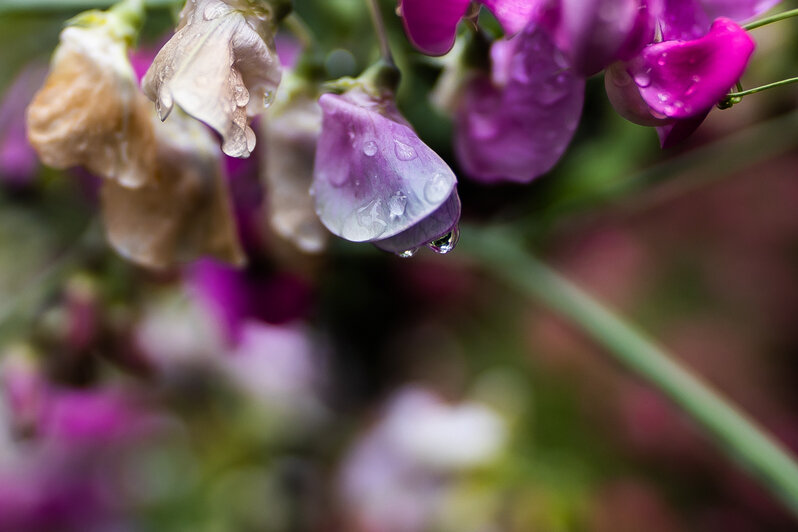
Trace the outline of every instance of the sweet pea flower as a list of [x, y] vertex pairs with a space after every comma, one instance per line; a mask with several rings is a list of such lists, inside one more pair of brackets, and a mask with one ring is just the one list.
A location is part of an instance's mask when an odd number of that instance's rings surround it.
[[274, 48], [273, 37], [276, 24], [283, 15], [282, 2], [239, 0], [188, 0], [180, 14], [180, 20], [174, 35], [158, 53], [142, 82], [144, 93], [155, 102], [161, 120], [167, 119], [175, 104], [189, 115], [207, 124], [223, 137], [222, 149], [228, 155], [234, 157], [248, 157], [255, 147], [255, 135], [247, 120], [270, 105], [281, 78], [281, 67]]
[[[454, 46], [457, 24], [465, 16], [472, 0], [438, 0], [434, 3], [427, 0], [399, 0], [398, 11], [401, 15], [408, 37], [417, 48], [426, 54], [436, 56], [445, 54]], [[540, 9], [540, 0], [481, 0], [476, 3], [486, 6], [496, 16], [507, 34], [515, 34], [523, 28], [534, 12]]]
[[590, 76], [602, 70], [616, 60], [631, 58], [655, 37], [657, 15], [661, 14], [661, 0], [560, 0], [556, 2], [539, 2], [546, 6], [537, 15], [536, 20], [547, 28], [553, 37], [557, 47], [566, 54], [573, 69], [585, 76]]
[[518, 34], [511, 38], [496, 41], [491, 48], [492, 76], [477, 75], [467, 84], [462, 94], [457, 115], [454, 141], [456, 154], [467, 175], [479, 181], [488, 182], [506, 181], [527, 182], [549, 171], [564, 153], [577, 128], [584, 100], [584, 78], [573, 71], [567, 58], [556, 46], [548, 31], [535, 22], [531, 22]]
[[59, 44], [52, 58], [50, 72], [44, 85], [35, 96], [27, 112], [28, 137], [44, 164], [61, 169], [82, 165], [93, 173], [110, 179], [125, 187], [140, 187], [150, 180], [153, 172], [155, 140], [145, 99], [141, 98], [135, 76], [126, 54], [141, 13], [141, 1], [128, 0], [105, 12], [89, 11], [73, 19], [71, 25], [62, 31]]
[[322, 110], [322, 126], [316, 152], [312, 192], [321, 222], [334, 234], [352, 242], [371, 242], [381, 249], [406, 256], [427, 243], [435, 252], [446, 253], [456, 245], [457, 225], [460, 214], [460, 201], [456, 189], [456, 177], [443, 160], [423, 143], [397, 110], [391, 93], [377, 94], [356, 82], [354, 87], [341, 94], [325, 94], [318, 100]]
[[169, 122], [161, 123], [154, 112], [150, 112], [150, 125], [156, 139], [154, 180], [134, 190], [109, 181], [104, 182], [101, 194], [103, 216], [109, 241], [121, 255], [135, 262], [151, 268], [164, 268], [179, 262], [187, 262], [203, 256], [212, 256], [233, 264], [241, 265], [246, 261], [237, 234], [230, 199], [221, 164], [222, 155], [212, 134], [200, 123], [178, 111]]
[[656, 126], [663, 148], [681, 141], [695, 131], [715, 104], [721, 101], [743, 74], [755, 46], [753, 41], [738, 23], [758, 15], [774, 6], [779, 0], [665, 0], [662, 11], [657, 22], [663, 41], [649, 44], [635, 57], [628, 61], [616, 64], [609, 68], [605, 76], [605, 85], [610, 102], [623, 117], [638, 124]]

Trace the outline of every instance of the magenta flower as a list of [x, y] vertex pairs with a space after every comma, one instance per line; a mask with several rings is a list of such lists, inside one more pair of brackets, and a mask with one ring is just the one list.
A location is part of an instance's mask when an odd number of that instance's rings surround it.
[[399, 113], [391, 97], [374, 97], [361, 88], [354, 88], [341, 95], [325, 94], [319, 100], [323, 113], [322, 127], [317, 146], [312, 192], [320, 220], [335, 235], [354, 242], [370, 242], [387, 251], [412, 254], [415, 249], [426, 244], [439, 252], [446, 252], [453, 248], [457, 225], [460, 215], [460, 203], [456, 188], [456, 177], [443, 160], [419, 139], [417, 135]]
[[642, 97], [652, 110], [670, 118], [686, 118], [695, 116], [708, 110], [722, 99], [742, 75], [755, 46], [753, 41], [743, 28], [731, 20], [722, 18], [715, 21], [707, 34], [700, 38], [688, 41], [667, 41], [647, 46], [631, 64], [630, 72], [639, 88]]
[[550, 170], [563, 154], [575, 133], [581, 114], [584, 96], [584, 79], [573, 72], [566, 58], [557, 48], [547, 32], [535, 23], [530, 23], [521, 33], [508, 40], [497, 41], [492, 48], [492, 80], [484, 75], [475, 78], [465, 89], [456, 119], [455, 148], [460, 163], [470, 177], [486, 182], [505, 181], [528, 182]]
[[538, 17], [539, 22], [549, 29], [554, 38], [556, 44], [568, 57], [573, 68], [578, 72], [586, 76], [590, 76], [602, 70], [615, 61], [621, 59], [630, 59], [655, 37], [657, 16], [661, 13], [661, 0], [562, 0], [549, 4], [548, 10]]
[[[443, 55], [451, 49], [455, 41], [457, 25], [467, 12], [471, 0], [438, 0], [434, 2], [427, 0], [399, 0], [399, 8], [408, 37], [417, 48], [428, 55]], [[481, 0], [477, 3], [484, 5], [494, 14], [508, 34], [513, 34], [521, 30], [540, 7], [541, 2], [537, 0]]]
[[701, 37], [706, 34], [713, 20], [723, 17], [739, 22], [743, 22], [763, 13], [778, 4], [781, 0], [665, 0], [663, 5], [664, 9], [659, 21], [663, 40], [689, 40]]

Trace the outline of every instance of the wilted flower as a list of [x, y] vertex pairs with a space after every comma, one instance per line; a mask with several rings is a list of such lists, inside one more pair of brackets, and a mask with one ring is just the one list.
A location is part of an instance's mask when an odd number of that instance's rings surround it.
[[189, 0], [183, 8], [175, 34], [159, 52], [143, 80], [142, 86], [147, 96], [154, 101], [161, 119], [165, 120], [176, 103], [186, 113], [213, 127], [223, 138], [222, 150], [232, 157], [248, 157], [255, 145], [255, 134], [248, 124], [248, 117], [254, 116], [270, 105], [281, 76], [281, 66], [274, 49], [273, 38], [276, 23], [283, 14], [275, 6], [278, 2], [242, 0]]
[[[457, 26], [468, 10], [471, 0], [439, 0], [433, 3], [426, 0], [399, 0], [399, 9], [408, 36], [415, 46], [428, 55], [443, 55], [451, 49], [455, 40]], [[480, 0], [478, 3], [486, 6], [498, 19], [508, 34], [516, 33], [522, 29], [535, 11], [539, 9], [538, 2], [521, 0]]]
[[110, 182], [104, 183], [101, 195], [104, 219], [109, 240], [118, 252], [133, 261], [151, 267], [159, 268], [209, 255], [234, 264], [242, 264], [245, 259], [238, 240], [228, 192], [222, 171], [220, 151], [210, 132], [203, 125], [178, 111], [170, 122], [162, 123], [150, 112], [151, 126], [157, 140], [154, 180], [135, 190]]
[[584, 79], [573, 72], [565, 56], [557, 47], [547, 31], [533, 21], [515, 37], [494, 42], [491, 50], [492, 66], [491, 76], [484, 74], [476, 75], [465, 85], [458, 108], [454, 143], [457, 156], [467, 175], [480, 181], [493, 182], [502, 180], [527, 182], [549, 171], [560, 158], [570, 142], [578, 125], [584, 98]]
[[334, 234], [352, 242], [370, 242], [387, 251], [412, 254], [415, 249], [426, 244], [439, 252], [448, 252], [454, 247], [460, 212], [460, 202], [456, 189], [456, 178], [447, 164], [422, 141], [399, 113], [390, 95], [376, 96], [362, 87], [357, 86], [340, 95], [326, 93], [319, 100], [323, 113], [322, 128], [316, 153], [313, 189], [317, 212], [323, 224]]
[[106, 12], [91, 11], [73, 19], [72, 24], [62, 31], [59, 44], [51, 61], [51, 70], [44, 86], [35, 96], [28, 109], [27, 118], [29, 138], [44, 164], [61, 169], [83, 164], [92, 173], [114, 180], [124, 187], [139, 187], [150, 180], [153, 173], [155, 140], [145, 99], [141, 98], [134, 73], [127, 58], [128, 44], [136, 21], [130, 22], [124, 3]]
[[264, 178], [267, 205], [264, 214], [270, 227], [280, 236], [291, 242], [299, 249], [308, 253], [316, 253], [324, 249], [330, 234], [321, 224], [314, 210], [314, 203], [309, 191], [313, 178], [314, 158], [321, 125], [321, 111], [315, 95], [304, 92], [287, 93], [283, 90], [274, 105], [262, 119], [263, 148], [264, 154], [261, 173]]

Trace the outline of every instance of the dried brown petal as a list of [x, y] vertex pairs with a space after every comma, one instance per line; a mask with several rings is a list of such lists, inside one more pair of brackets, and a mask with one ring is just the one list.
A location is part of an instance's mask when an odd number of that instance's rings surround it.
[[132, 69], [126, 56], [126, 47], [123, 41], [115, 38], [103, 27], [68, 27], [61, 33], [61, 42], [53, 56], [50, 73], [43, 87], [35, 96], [27, 112], [28, 137], [44, 164], [61, 169], [82, 165], [93, 173], [114, 180], [124, 187], [140, 187], [154, 177], [155, 141], [147, 102], [138, 89]]
[[130, 260], [149, 267], [161, 268], [207, 255], [238, 265], [243, 264], [245, 260], [236, 232], [229, 196], [221, 168], [221, 154], [213, 136], [201, 124], [178, 111], [172, 120], [162, 124], [152, 115], [158, 142], [157, 155], [157, 179], [138, 189], [129, 189], [110, 181], [104, 183], [101, 196], [104, 218], [109, 240], [117, 251]]

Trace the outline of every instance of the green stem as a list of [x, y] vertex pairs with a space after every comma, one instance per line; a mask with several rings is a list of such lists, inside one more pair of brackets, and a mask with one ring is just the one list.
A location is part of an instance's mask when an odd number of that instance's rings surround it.
[[377, 37], [379, 42], [382, 58], [388, 65], [395, 65], [388, 39], [387, 33], [377, 0], [366, 0]]
[[744, 25], [743, 28], [748, 31], [759, 28], [766, 25], [783, 20], [793, 17], [798, 16], [798, 9], [793, 9], [767, 17], [751, 23]]
[[478, 229], [472, 227], [465, 230], [461, 248], [511, 287], [538, 301], [574, 323], [611, 354], [616, 360], [657, 388], [686, 412], [718, 441], [728, 453], [755, 476], [794, 513], [798, 516], [798, 465], [786, 449], [772, 438], [765, 430], [743, 414], [718, 392], [675, 360], [658, 345], [572, 283], [521, 249], [516, 240], [503, 231]]
[[757, 87], [747, 90], [729, 93], [726, 98], [741, 98], [745, 96], [757, 93], [774, 88], [796, 83], [798, 83], [798, 77], [793, 77]]
[[[119, 0], [3, 0], [0, 4], [0, 13], [19, 12], [62, 11], [71, 11], [84, 10], [96, 8], [106, 8], [116, 4]], [[170, 7], [184, 1], [182, 0], [144, 0], [144, 5], [148, 8], [159, 8]]]

